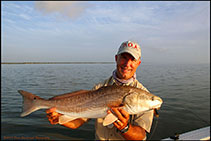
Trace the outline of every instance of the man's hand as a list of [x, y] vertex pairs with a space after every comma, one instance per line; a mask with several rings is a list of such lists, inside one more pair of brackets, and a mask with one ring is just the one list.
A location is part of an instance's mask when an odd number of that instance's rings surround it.
[[[111, 108], [111, 109], [116, 116], [117, 116], [118, 120], [113, 123], [116, 128], [120, 130], [124, 129], [127, 125], [128, 123], [129, 118], [129, 114], [123, 109], [119, 108]], [[110, 110], [109, 109], [108, 113], [112, 112]]]
[[59, 116], [63, 115], [61, 114], [56, 112], [56, 108], [53, 108], [46, 110], [48, 120], [49, 120], [51, 124], [58, 124], [59, 122], [58, 123], [59, 119]]
[[[113, 123], [115, 127], [119, 130], [121, 130], [125, 128], [127, 126], [129, 118], [130, 117], [128, 113], [124, 110], [120, 108], [110, 108], [112, 109], [108, 111], [108, 113], [112, 112], [113, 113], [117, 116], [118, 120], [117, 121]], [[122, 134], [125, 139], [128, 140], [143, 140], [145, 138], [146, 134], [145, 130], [142, 127], [133, 125], [130, 124], [129, 126], [129, 130], [126, 132]]]
[[[59, 118], [62, 114], [56, 112], [56, 108], [52, 108], [47, 110], [46, 111], [48, 120], [49, 120], [51, 124], [58, 124], [59, 122]], [[84, 123], [88, 121], [88, 119], [86, 118], [79, 118], [72, 121], [70, 121], [64, 124], [60, 124], [62, 125], [69, 128], [74, 129], [78, 128], [79, 127], [84, 124]]]

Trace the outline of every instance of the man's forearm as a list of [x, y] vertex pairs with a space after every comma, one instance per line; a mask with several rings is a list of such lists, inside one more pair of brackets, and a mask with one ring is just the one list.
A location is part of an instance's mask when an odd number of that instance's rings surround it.
[[122, 134], [125, 139], [130, 140], [141, 140], [145, 139], [146, 133], [144, 129], [138, 126], [135, 126], [130, 124], [129, 127], [128, 131]]
[[72, 121], [68, 122], [64, 124], [61, 124], [64, 126], [72, 129], [76, 129], [82, 125], [87, 121], [89, 121], [87, 119], [83, 118], [80, 118], [76, 119]]

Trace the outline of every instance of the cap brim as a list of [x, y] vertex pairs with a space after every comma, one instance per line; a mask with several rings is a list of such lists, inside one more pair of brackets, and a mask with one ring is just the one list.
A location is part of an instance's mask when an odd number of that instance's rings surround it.
[[133, 51], [128, 50], [125, 50], [118, 52], [117, 56], [118, 55], [124, 53], [128, 53], [131, 54], [137, 61], [139, 59], [139, 55], [132, 52]]

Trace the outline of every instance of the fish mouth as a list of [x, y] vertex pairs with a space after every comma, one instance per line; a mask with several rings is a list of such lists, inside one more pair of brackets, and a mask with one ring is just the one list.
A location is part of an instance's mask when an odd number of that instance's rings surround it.
[[153, 108], [153, 109], [157, 109], [158, 111], [161, 107], [161, 104], [157, 104], [159, 105], [155, 105]]
[[154, 102], [153, 100], [154, 106], [153, 104], [153, 109], [158, 109], [159, 110], [163, 102], [163, 100], [159, 97], [154, 97]]
[[163, 102], [163, 100], [159, 97], [156, 96], [155, 99], [156, 100], [160, 102], [160, 106]]

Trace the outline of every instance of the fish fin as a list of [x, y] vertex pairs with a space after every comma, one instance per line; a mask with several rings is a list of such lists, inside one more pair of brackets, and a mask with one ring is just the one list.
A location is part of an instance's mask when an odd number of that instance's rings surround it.
[[104, 118], [103, 125], [104, 126], [106, 126], [113, 123], [114, 122], [118, 119], [114, 114], [110, 113]]
[[59, 124], [64, 124], [75, 119], [77, 119], [77, 117], [71, 117], [67, 115], [61, 115], [59, 118]]
[[22, 112], [20, 116], [23, 117], [29, 115], [31, 113], [40, 109], [40, 104], [39, 106], [37, 101], [38, 101], [43, 98], [40, 98], [40, 97], [28, 92], [22, 90], [18, 90], [18, 92], [22, 95], [23, 99], [23, 107]]

